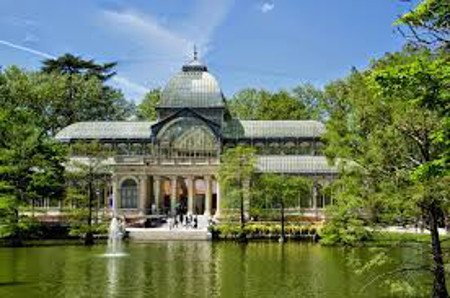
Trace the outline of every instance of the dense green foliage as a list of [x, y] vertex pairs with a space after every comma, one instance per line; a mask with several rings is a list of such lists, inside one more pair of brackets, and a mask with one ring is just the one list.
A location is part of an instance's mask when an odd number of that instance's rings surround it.
[[[52, 138], [60, 129], [76, 121], [91, 120], [115, 120], [124, 119], [129, 116], [132, 110], [132, 105], [125, 101], [121, 92], [104, 84], [114, 73], [115, 63], [99, 64], [70, 55], [65, 55], [59, 58], [44, 61], [43, 71], [35, 72], [25, 71], [13, 66], [0, 72], [0, 237], [9, 237], [19, 244], [24, 233], [32, 223], [25, 213], [18, 212], [22, 206], [34, 206], [34, 201], [44, 199], [61, 202], [65, 196], [65, 178], [63, 164], [66, 160], [67, 150]], [[74, 189], [70, 188], [67, 193], [72, 194]]]
[[257, 218], [260, 216], [270, 216], [273, 211], [277, 212], [281, 212], [281, 208], [297, 208], [302, 205], [302, 202], [310, 204], [307, 202], [303, 202], [311, 198], [312, 180], [303, 177], [295, 176], [289, 176], [267, 173], [269, 174], [262, 174], [254, 177], [252, 183], [252, 195], [250, 203], [250, 213], [253, 218]]
[[[1, 73], [0, 92], [5, 97], [0, 103], [0, 108], [13, 107], [25, 108], [35, 113], [40, 127], [49, 134], [53, 135], [63, 128], [75, 122], [82, 121], [109, 120], [123, 120], [132, 115], [133, 105], [126, 101], [121, 92], [106, 85], [105, 80], [114, 74], [110, 68], [114, 66], [108, 66], [106, 70], [91, 70], [91, 68], [97, 69], [103, 67], [92, 62], [76, 58], [77, 64], [71, 60], [68, 63], [67, 59], [46, 60], [42, 71], [38, 72], [25, 71], [13, 66], [6, 69]], [[87, 63], [92, 64], [88, 70], [83, 65]]]
[[294, 120], [317, 119], [321, 119], [320, 106], [322, 94], [320, 90], [309, 84], [296, 86], [291, 93], [283, 90], [278, 92], [272, 93], [266, 90], [248, 89], [244, 89], [236, 93], [228, 102], [228, 106], [232, 115], [238, 119], [247, 120]]
[[94, 77], [98, 79], [103, 82], [109, 79], [115, 75], [114, 67], [118, 64], [113, 62], [102, 64], [97, 63], [92, 60], [86, 60], [78, 56], [67, 53], [63, 55], [54, 59], [47, 59], [43, 61], [42, 71], [45, 73], [55, 73], [65, 75], [80, 75], [84, 77]]
[[[450, 2], [446, 0], [424, 0], [417, 5], [413, 10], [403, 15], [397, 20], [396, 24], [400, 25], [399, 29], [411, 42], [426, 46], [439, 47], [449, 50], [450, 48]], [[407, 30], [402, 29], [403, 26], [407, 26]]]
[[153, 121], [157, 119], [157, 115], [156, 108], [160, 101], [161, 94], [161, 90], [159, 89], [153, 89], [147, 93], [142, 101], [137, 107], [137, 111], [136, 111], [138, 119], [144, 120]]
[[[334, 204], [328, 211], [328, 221], [323, 231], [324, 243], [341, 243], [353, 245], [370, 237], [368, 226], [384, 224], [414, 224], [426, 227], [431, 231], [431, 251], [434, 261], [425, 269], [434, 273], [432, 297], [447, 297], [443, 253], [437, 227], [448, 220], [450, 189], [450, 124], [450, 57], [448, 51], [449, 18], [450, 8], [448, 1], [424, 0], [412, 11], [401, 17], [396, 24], [407, 27], [412, 34], [409, 41], [415, 43], [416, 47], [408, 46], [401, 52], [388, 54], [376, 61], [367, 70], [360, 72], [355, 70], [346, 78], [332, 83], [325, 87], [324, 105], [329, 116], [325, 138], [327, 145], [325, 152], [341, 169], [340, 178], [333, 184]], [[403, 279], [401, 284], [396, 282], [397, 290], [404, 288], [410, 293], [414, 285]]]
[[[60, 200], [63, 192], [63, 168], [62, 163], [65, 159], [64, 151], [60, 144], [49, 138], [40, 126], [33, 120], [37, 118], [33, 112], [23, 108], [10, 108], [4, 107], [0, 112], [0, 237], [10, 237], [16, 246], [21, 244], [22, 235], [30, 225], [30, 221], [19, 213], [19, 207], [32, 204], [38, 199]], [[9, 94], [2, 94], [3, 98]]]
[[[105, 162], [110, 153], [106, 151], [97, 141], [90, 143], [78, 143], [71, 146], [71, 149], [83, 156], [82, 160], [71, 159], [68, 164], [70, 171], [66, 172], [69, 183], [67, 200], [72, 204], [75, 202], [78, 208], [72, 219], [73, 226], [77, 233], [84, 232], [85, 237], [85, 241], [87, 245], [93, 244], [93, 234], [97, 231], [98, 226], [93, 224], [93, 214], [94, 202], [100, 199], [100, 190], [104, 189], [108, 181], [108, 177], [110, 170], [110, 166]], [[98, 214], [95, 215], [95, 223], [98, 223]]]
[[330, 220], [324, 231], [324, 238], [329, 242], [354, 243], [367, 238], [367, 233], [364, 229], [364, 225], [385, 223], [390, 224], [418, 223], [426, 226], [432, 231], [432, 246], [435, 259], [434, 270], [436, 275], [435, 291], [447, 292], [442, 288], [443, 264], [437, 227], [447, 216], [450, 189], [448, 165], [448, 124], [450, 73], [449, 57], [446, 52], [431, 52], [426, 49], [415, 49], [407, 48], [402, 52], [389, 54], [377, 61], [368, 69], [363, 72], [354, 71], [348, 78], [332, 83], [325, 88], [330, 115], [325, 136], [328, 145], [325, 152], [331, 159], [338, 160], [341, 168], [341, 177], [334, 183], [335, 205], [329, 209]]
[[[325, 152], [331, 159], [339, 157], [343, 175], [336, 185], [339, 185], [337, 195], [346, 199], [345, 206], [355, 210], [350, 202], [354, 196], [355, 206], [366, 206], [370, 212], [365, 214], [373, 222], [398, 219], [403, 216], [411, 217], [430, 202], [429, 198], [420, 197], [418, 190], [433, 184], [443, 183], [448, 170], [445, 165], [447, 156], [444, 138], [438, 136], [444, 134], [446, 118], [440, 106], [445, 106], [449, 95], [448, 88], [450, 71], [448, 62], [444, 56], [434, 55], [425, 50], [416, 51], [407, 49], [403, 52], [389, 55], [375, 63], [371, 69], [364, 72], [353, 72], [347, 79], [332, 83], [326, 87], [330, 109], [330, 119], [327, 124], [327, 131], [325, 138], [328, 144]], [[438, 204], [447, 204], [444, 200]]]
[[247, 146], [236, 146], [225, 151], [221, 158], [221, 163], [219, 169], [219, 179], [224, 197], [222, 204], [230, 210], [238, 208], [240, 212], [241, 235], [241, 239], [246, 239], [244, 230], [246, 217], [248, 217], [249, 201], [251, 193], [250, 181], [255, 172], [256, 166], [256, 162], [255, 149]]

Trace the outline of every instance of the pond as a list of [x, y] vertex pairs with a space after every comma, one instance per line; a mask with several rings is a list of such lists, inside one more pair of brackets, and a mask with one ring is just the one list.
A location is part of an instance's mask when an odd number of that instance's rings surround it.
[[[47, 246], [16, 248], [0, 248], [0, 298], [11, 297], [376, 297], [387, 296], [388, 290], [380, 283], [368, 287], [361, 292], [362, 288], [372, 277], [366, 275], [362, 276], [355, 273], [354, 267], [348, 260], [350, 255], [367, 261], [374, 252], [367, 248], [349, 249], [321, 246], [316, 244], [300, 243], [287, 243], [283, 245], [267, 242], [255, 242], [245, 245], [229, 242], [180, 242], [130, 243], [125, 246], [127, 256], [119, 258], [108, 258], [100, 256], [107, 249], [102, 244], [93, 247], [73, 246]], [[418, 249], [404, 248], [397, 248], [389, 251], [397, 263], [407, 263], [417, 259]]]

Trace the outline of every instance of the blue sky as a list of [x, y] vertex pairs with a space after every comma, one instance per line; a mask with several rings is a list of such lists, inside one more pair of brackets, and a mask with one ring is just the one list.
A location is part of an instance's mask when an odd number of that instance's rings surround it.
[[329, 81], [346, 75], [352, 66], [363, 69], [372, 58], [383, 56], [385, 52], [399, 50], [404, 42], [392, 25], [397, 16], [410, 9], [412, 4], [396, 0], [247, 0], [168, 0], [162, 1], [132, 0], [0, 0], [0, 63], [3, 67], [14, 64], [29, 69], [38, 69], [42, 59], [68, 52], [101, 62], [118, 61], [118, 75], [111, 83], [122, 89], [128, 98], [138, 102], [146, 91], [154, 87], [163, 86], [170, 76], [179, 70], [182, 64], [191, 58], [193, 45], [197, 43], [201, 58], [209, 67], [210, 71], [218, 78], [224, 93], [228, 97], [241, 88], [254, 87], [275, 90], [293, 87], [300, 83], [309, 82], [321, 87]]

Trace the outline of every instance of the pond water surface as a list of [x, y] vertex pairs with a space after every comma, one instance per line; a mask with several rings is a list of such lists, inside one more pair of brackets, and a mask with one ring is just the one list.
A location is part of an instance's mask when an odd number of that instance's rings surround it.
[[[125, 245], [126, 257], [116, 258], [105, 258], [100, 255], [106, 251], [106, 246], [100, 245], [88, 248], [81, 246], [48, 246], [17, 248], [0, 248], [0, 298], [11, 297], [386, 297], [388, 292], [384, 285], [378, 283], [361, 290], [371, 276], [355, 274], [354, 266], [348, 260], [351, 255], [367, 261], [373, 254], [372, 250], [366, 248], [352, 249], [334, 248], [304, 243], [287, 243], [283, 245], [276, 243], [260, 242], [244, 245], [228, 242], [180, 242], [159, 242], [143, 244], [132, 243]], [[402, 248], [389, 251], [397, 263], [391, 266], [409, 262], [417, 257], [417, 250]]]

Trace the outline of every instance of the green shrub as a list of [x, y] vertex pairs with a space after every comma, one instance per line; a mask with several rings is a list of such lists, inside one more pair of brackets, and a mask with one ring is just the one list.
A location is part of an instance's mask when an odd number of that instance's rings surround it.
[[372, 234], [367, 228], [364, 224], [363, 220], [355, 218], [348, 218], [342, 217], [340, 218], [335, 218], [325, 223], [325, 224], [320, 233], [321, 243], [325, 245], [335, 245], [340, 244], [344, 245], [353, 246], [359, 244], [364, 241], [371, 240]]
[[[281, 225], [278, 223], [269, 223], [260, 222], [256, 223], [250, 223], [245, 226], [243, 232], [247, 235], [252, 238], [264, 238], [279, 237], [281, 234]], [[209, 231], [216, 237], [223, 238], [229, 238], [233, 239], [239, 236], [241, 232], [240, 224], [234, 223], [227, 223], [214, 226], [210, 227]], [[285, 231], [286, 235], [292, 238], [303, 236], [310, 236], [314, 235], [317, 231], [316, 227], [310, 224], [306, 225], [290, 224], [285, 225]]]

